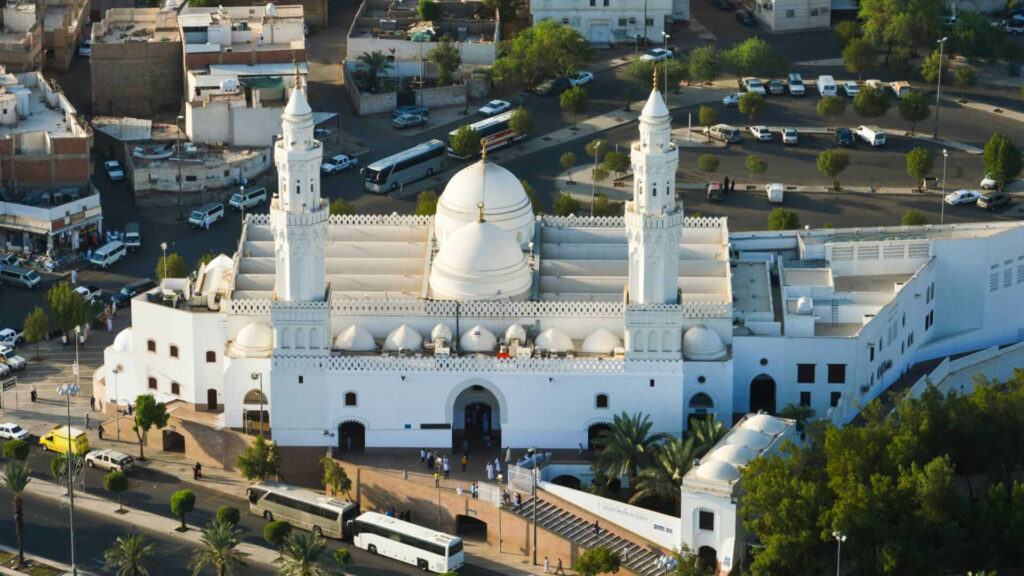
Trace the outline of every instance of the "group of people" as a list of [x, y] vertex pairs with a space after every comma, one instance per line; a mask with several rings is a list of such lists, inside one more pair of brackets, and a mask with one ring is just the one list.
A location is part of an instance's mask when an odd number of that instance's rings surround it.
[[400, 520], [408, 521], [411, 522], [411, 510], [401, 511], [396, 511], [395, 507], [389, 507], [385, 512], [385, 516], [392, 517], [396, 517]]

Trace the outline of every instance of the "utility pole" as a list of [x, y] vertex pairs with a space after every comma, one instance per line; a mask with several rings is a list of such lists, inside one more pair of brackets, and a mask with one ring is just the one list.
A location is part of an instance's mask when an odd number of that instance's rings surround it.
[[936, 102], [936, 106], [934, 122], [933, 138], [938, 138], [938, 132], [940, 108], [940, 103], [941, 83], [943, 72], [943, 61], [944, 45], [948, 38], [949, 37], [944, 37], [938, 41], [940, 47], [938, 76], [937, 81]]
[[946, 168], [948, 156], [948, 150], [943, 148], [943, 172], [941, 192], [940, 200], [941, 204], [940, 213], [940, 224], [944, 224], [945, 189], [946, 183]]

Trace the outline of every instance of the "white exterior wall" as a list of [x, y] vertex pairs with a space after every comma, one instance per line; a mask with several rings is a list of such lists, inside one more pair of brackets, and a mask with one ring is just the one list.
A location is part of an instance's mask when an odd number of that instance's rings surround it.
[[756, 18], [771, 30], [776, 31], [791, 31], [830, 27], [831, 0], [754, 0], [754, 13]]
[[[706, 491], [692, 490], [683, 488], [680, 523], [681, 543], [685, 543], [695, 554], [704, 546], [712, 547], [717, 553], [722, 570], [729, 570], [742, 551], [744, 532], [737, 505], [730, 495]], [[714, 530], [699, 530], [700, 510], [714, 513]]]
[[[575, 29], [586, 39], [592, 42], [633, 42], [636, 35], [644, 36], [644, 5], [626, 0], [592, 0], [561, 0], [530, 0], [530, 10], [535, 22], [551, 20], [565, 24]], [[670, 20], [675, 9], [674, 0], [648, 0], [646, 5], [647, 17], [650, 22], [646, 30], [646, 36], [650, 42], [662, 43], [662, 32], [670, 32], [666, 25], [666, 19]], [[689, 6], [687, 1], [685, 9], [688, 18]]]
[[[349, 36], [347, 43], [347, 61], [354, 62], [362, 54], [380, 51], [390, 54], [393, 48], [396, 61], [414, 61], [418, 64], [422, 52], [424, 59], [429, 51], [436, 47], [436, 43], [419, 43], [401, 39], [378, 38], [371, 36], [363, 36], [355, 37]], [[497, 45], [492, 42], [462, 42], [455, 44], [459, 49], [463, 64], [486, 66], [493, 65], [497, 57]]]
[[709, 395], [715, 407], [707, 413], [714, 413], [716, 419], [726, 425], [731, 425], [734, 402], [733, 363], [730, 359], [719, 361], [685, 361], [682, 404], [684, 416], [684, 426], [688, 424], [688, 416], [699, 413], [694, 409], [690, 408], [690, 403], [696, 395], [703, 393]]

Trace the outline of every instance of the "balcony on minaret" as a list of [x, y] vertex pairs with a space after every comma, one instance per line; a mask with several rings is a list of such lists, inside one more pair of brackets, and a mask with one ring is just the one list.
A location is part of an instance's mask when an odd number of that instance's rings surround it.
[[666, 143], [654, 143], [654, 151], [644, 148], [645, 141], [637, 140], [632, 143], [632, 150], [647, 154], [654, 154], [660, 151], [666, 154], [672, 153], [677, 151], [677, 146], [675, 142], [670, 140]]

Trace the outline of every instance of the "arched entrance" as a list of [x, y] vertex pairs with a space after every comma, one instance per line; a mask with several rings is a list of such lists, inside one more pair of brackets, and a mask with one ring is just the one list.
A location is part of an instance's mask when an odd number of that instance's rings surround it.
[[755, 413], [761, 411], [774, 415], [776, 411], [776, 384], [773, 378], [765, 374], [760, 374], [751, 381], [750, 388], [750, 412]]
[[482, 385], [472, 385], [465, 389], [455, 398], [452, 417], [452, 431], [453, 451], [471, 451], [488, 450], [501, 447], [501, 425], [500, 404], [494, 394]]
[[185, 450], [185, 439], [183, 435], [177, 432], [169, 430], [162, 430], [162, 450], [166, 452], [174, 452], [184, 454]]
[[592, 453], [599, 448], [597, 441], [603, 431], [611, 429], [611, 425], [606, 422], [601, 422], [590, 425], [588, 428], [588, 450]]
[[269, 406], [268, 398], [257, 387], [247, 392], [243, 398], [243, 406], [245, 430], [250, 433], [267, 435], [270, 429]]
[[688, 429], [692, 429], [697, 421], [710, 419], [714, 419], [714, 401], [709, 395], [703, 392], [700, 392], [691, 397], [688, 403]]
[[717, 553], [715, 549], [709, 546], [701, 546], [698, 550], [698, 556], [700, 563], [702, 569], [709, 573], [717, 569]]
[[338, 430], [338, 449], [344, 452], [362, 452], [365, 448], [365, 426], [361, 423], [353, 421], [348, 421], [339, 425]]
[[486, 542], [487, 538], [487, 523], [475, 517], [466, 515], [456, 515], [456, 534], [466, 540]]
[[217, 392], [215, 389], [211, 388], [207, 390], [207, 410], [211, 411], [215, 411], [218, 409]]
[[554, 484], [578, 490], [581, 489], [582, 483], [578, 477], [565, 474], [553, 478], [551, 482]]

